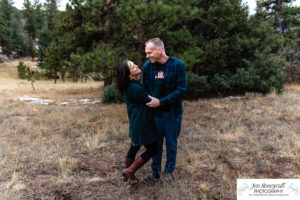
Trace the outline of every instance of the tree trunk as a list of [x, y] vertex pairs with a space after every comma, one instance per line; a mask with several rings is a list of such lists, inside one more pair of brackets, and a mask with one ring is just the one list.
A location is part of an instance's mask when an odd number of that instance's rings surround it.
[[54, 77], [55, 75], [54, 80], [55, 85], [57, 81], [57, 72], [55, 72], [54, 75]]
[[108, 77], [104, 79], [104, 86], [107, 86], [112, 84], [112, 77]]
[[275, 10], [274, 17], [275, 26], [276, 30], [278, 28], [280, 28], [281, 31], [280, 18], [280, 14], [281, 4], [281, 0], [276, 0]]
[[32, 80], [31, 83], [32, 86], [34, 92], [35, 91], [34, 84]]

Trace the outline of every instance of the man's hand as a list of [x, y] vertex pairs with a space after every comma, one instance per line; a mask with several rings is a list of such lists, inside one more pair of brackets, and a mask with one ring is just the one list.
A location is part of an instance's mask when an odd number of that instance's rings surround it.
[[159, 99], [156, 98], [149, 95], [147, 96], [152, 100], [146, 104], [147, 106], [151, 108], [155, 108], [160, 106], [160, 102]]

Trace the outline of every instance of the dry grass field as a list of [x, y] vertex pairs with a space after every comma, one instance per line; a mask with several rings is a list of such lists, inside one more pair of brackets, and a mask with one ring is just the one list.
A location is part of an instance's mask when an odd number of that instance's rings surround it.
[[[128, 121], [125, 104], [117, 105], [105, 105], [98, 103], [85, 104], [81, 99], [99, 100], [103, 85], [98, 82], [77, 83], [67, 82], [54, 85], [53, 81], [37, 81], [35, 85], [37, 91], [33, 92], [29, 81], [17, 79], [16, 67], [19, 62], [0, 63], [0, 199], [6, 200], [31, 199], [99, 199], [103, 200], [112, 199], [140, 199], [175, 200], [179, 199], [204, 200], [236, 200], [236, 178], [300, 178], [300, 85], [288, 85], [282, 95], [271, 94], [264, 96], [257, 94], [225, 98], [203, 99], [196, 101], [185, 101], [182, 129], [179, 139], [178, 161], [174, 180], [170, 183], [160, 182], [152, 186], [140, 184], [136, 187], [132, 187], [122, 181], [120, 173], [123, 166], [123, 162], [130, 143], [128, 136]], [[51, 100], [47, 105], [40, 104], [29, 101], [21, 101], [17, 98], [25, 96]], [[140, 178], [150, 173], [150, 162], [137, 173]], [[35, 65], [27, 61], [27, 65]]]

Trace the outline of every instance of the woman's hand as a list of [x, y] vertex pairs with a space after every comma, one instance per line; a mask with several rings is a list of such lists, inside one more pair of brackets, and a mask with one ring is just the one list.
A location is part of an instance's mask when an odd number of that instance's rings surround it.
[[162, 79], [164, 78], [164, 72], [163, 71], [159, 71], [158, 73], [159, 74], [155, 76], [155, 79], [159, 78]]

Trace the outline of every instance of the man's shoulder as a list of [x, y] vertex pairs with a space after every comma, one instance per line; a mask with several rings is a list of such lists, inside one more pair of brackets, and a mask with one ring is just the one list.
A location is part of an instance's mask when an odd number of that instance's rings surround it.
[[152, 64], [150, 60], [148, 61], [143, 65], [143, 69], [148, 69]]
[[183, 61], [178, 58], [174, 57], [171, 56], [170, 58], [172, 62], [177, 64], [184, 65]]

